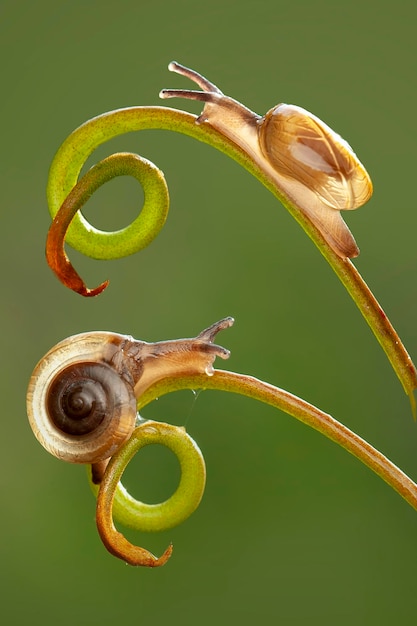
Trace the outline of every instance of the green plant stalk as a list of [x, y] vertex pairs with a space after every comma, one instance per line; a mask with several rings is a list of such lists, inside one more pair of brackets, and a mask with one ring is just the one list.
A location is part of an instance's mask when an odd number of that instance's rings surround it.
[[[355, 302], [386, 354], [404, 389], [410, 400], [415, 416], [415, 402], [413, 392], [417, 385], [417, 374], [414, 364], [395, 330], [365, 282], [349, 259], [339, 257], [330, 247], [310, 219], [296, 208], [275, 184], [250, 158], [240, 147], [207, 124], [196, 124], [197, 117], [186, 112], [164, 107], [132, 107], [106, 113], [90, 120], [74, 131], [64, 142], [55, 157], [51, 167], [47, 192], [51, 216], [55, 216], [68, 195], [76, 185], [82, 167], [95, 148], [114, 137], [128, 132], [149, 129], [160, 129], [180, 132], [210, 145], [231, 157], [250, 172], [280, 200], [314, 242], [335, 272]], [[77, 212], [69, 228], [66, 240], [72, 247], [89, 256], [100, 259], [114, 258], [111, 251], [111, 233], [104, 233], [93, 227]], [[144, 237], [153, 238], [154, 234], [145, 231]], [[78, 184], [80, 189], [84, 184], [82, 178]], [[125, 243], [129, 245], [128, 236]]]
[[174, 376], [160, 381], [148, 389], [138, 400], [138, 406], [139, 410], [157, 398], [169, 392], [185, 389], [212, 389], [240, 394], [273, 406], [288, 414], [321, 433], [354, 455], [403, 497], [407, 503], [417, 510], [417, 484], [411, 480], [408, 476], [380, 452], [359, 436], [331, 416], [312, 405], [286, 391], [252, 377], [228, 371], [214, 370], [214, 374], [210, 376], [204, 375], [196, 375], [188, 377]]

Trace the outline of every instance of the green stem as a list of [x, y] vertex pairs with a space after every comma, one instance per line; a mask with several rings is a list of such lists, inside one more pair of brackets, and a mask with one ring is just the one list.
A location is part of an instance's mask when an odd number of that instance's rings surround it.
[[329, 415], [310, 404], [286, 391], [263, 382], [253, 377], [222, 370], [215, 370], [213, 376], [197, 375], [186, 377], [177, 377], [173, 376], [157, 383], [148, 389], [138, 400], [138, 406], [139, 410], [155, 399], [167, 393], [183, 389], [213, 389], [240, 394], [276, 407], [316, 430], [338, 444], [356, 457], [379, 476], [405, 499], [417, 511], [417, 484], [380, 452], [352, 431]]
[[[399, 337], [375, 298], [350, 260], [341, 258], [333, 251], [310, 219], [295, 207], [275, 184], [251, 159], [243, 150], [208, 124], [196, 124], [196, 117], [185, 112], [164, 107], [134, 107], [109, 112], [92, 119], [74, 131], [61, 146], [52, 164], [47, 192], [50, 211], [54, 217], [77, 182], [81, 169], [92, 152], [101, 144], [117, 136], [128, 132], [147, 129], [157, 129], [170, 130], [191, 136], [220, 150], [238, 162], [257, 178], [281, 201], [318, 247], [354, 300], [385, 352], [410, 399], [415, 415], [415, 404], [413, 391], [417, 386], [417, 373], [414, 365]], [[78, 211], [71, 224], [66, 240], [72, 247], [93, 258], [112, 258], [111, 235], [94, 229]], [[152, 239], [156, 231], [145, 231], [144, 236]], [[124, 247], [122, 238], [120, 248]]]

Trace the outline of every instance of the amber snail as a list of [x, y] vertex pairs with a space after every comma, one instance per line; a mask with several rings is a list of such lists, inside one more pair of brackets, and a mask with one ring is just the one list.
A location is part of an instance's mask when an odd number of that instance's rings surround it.
[[27, 410], [30, 423], [35, 435], [41, 444], [54, 456], [73, 463], [95, 463], [110, 458], [132, 434], [137, 420], [136, 402], [138, 397], [154, 383], [166, 377], [204, 373], [210, 374], [215, 357], [228, 358], [230, 351], [212, 343], [219, 331], [232, 325], [233, 319], [228, 317], [207, 328], [194, 338], [152, 343], [137, 340], [132, 337], [110, 332], [90, 332], [72, 336], [53, 347], [36, 366], [30, 379], [27, 396]]
[[336, 253], [343, 257], [356, 257], [359, 251], [353, 236], [341, 216], [339, 211], [357, 209], [370, 199], [373, 189], [369, 175], [347, 142], [313, 114], [296, 105], [278, 104], [261, 117], [234, 99], [224, 95], [218, 87], [196, 72], [173, 61], [168, 69], [192, 79], [204, 91], [165, 89], [159, 94], [163, 98], [180, 97], [202, 101], [206, 104], [196, 123], [208, 123], [243, 149], [267, 175], [271, 178], [294, 205], [313, 223]]

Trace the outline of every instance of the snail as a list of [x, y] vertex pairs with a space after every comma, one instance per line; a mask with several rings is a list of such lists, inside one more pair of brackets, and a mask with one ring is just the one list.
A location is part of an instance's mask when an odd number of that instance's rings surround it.
[[360, 253], [354, 238], [339, 211], [357, 209], [370, 199], [373, 189], [370, 177], [348, 143], [317, 117], [299, 106], [281, 103], [269, 110], [264, 116], [260, 116], [237, 101], [223, 94], [219, 88], [198, 73], [173, 61], [168, 66], [170, 70], [193, 80], [203, 91], [164, 89], [159, 93], [162, 98], [181, 97], [205, 102], [203, 111], [197, 120], [197, 124], [208, 123], [243, 149], [282, 192], [317, 228], [337, 255], [344, 257], [355, 257]]
[[194, 338], [151, 343], [140, 341], [128, 336], [111, 332], [96, 331], [72, 336], [54, 346], [36, 366], [30, 379], [27, 396], [27, 409], [30, 425], [40, 443], [55, 457], [74, 463], [97, 463], [111, 457], [130, 437], [137, 423], [136, 401], [139, 396], [154, 383], [166, 377], [201, 373], [212, 374], [215, 357], [229, 358], [229, 351], [212, 343], [217, 333], [233, 324], [233, 318], [228, 317], [210, 326]]

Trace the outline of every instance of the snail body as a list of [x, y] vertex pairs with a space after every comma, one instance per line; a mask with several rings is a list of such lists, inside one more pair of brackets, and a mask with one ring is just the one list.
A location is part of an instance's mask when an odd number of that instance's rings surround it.
[[27, 409], [30, 425], [39, 442], [52, 454], [58, 458], [74, 463], [97, 463], [111, 457], [130, 437], [137, 423], [137, 398], [151, 385], [165, 377], [205, 372], [210, 376], [215, 357], [228, 358], [229, 351], [212, 343], [217, 332], [233, 323], [232, 318], [227, 318], [207, 328], [195, 338], [149, 343], [121, 334], [97, 331], [72, 336], [54, 346], [36, 366], [30, 379], [27, 396]]
[[169, 65], [169, 69], [185, 76], [197, 83], [204, 91], [163, 89], [160, 94], [162, 98], [181, 97], [202, 101], [206, 104], [196, 123], [208, 123], [243, 149], [268, 177], [272, 179], [289, 201], [313, 223], [336, 253], [342, 257], [355, 257], [360, 253], [351, 232], [340, 215], [341, 210], [359, 208], [372, 196], [372, 184], [368, 174], [348, 143], [318, 118], [304, 109], [295, 105], [279, 104], [267, 112], [265, 116], [260, 116], [232, 98], [226, 96], [212, 83], [196, 72], [174, 62]]

